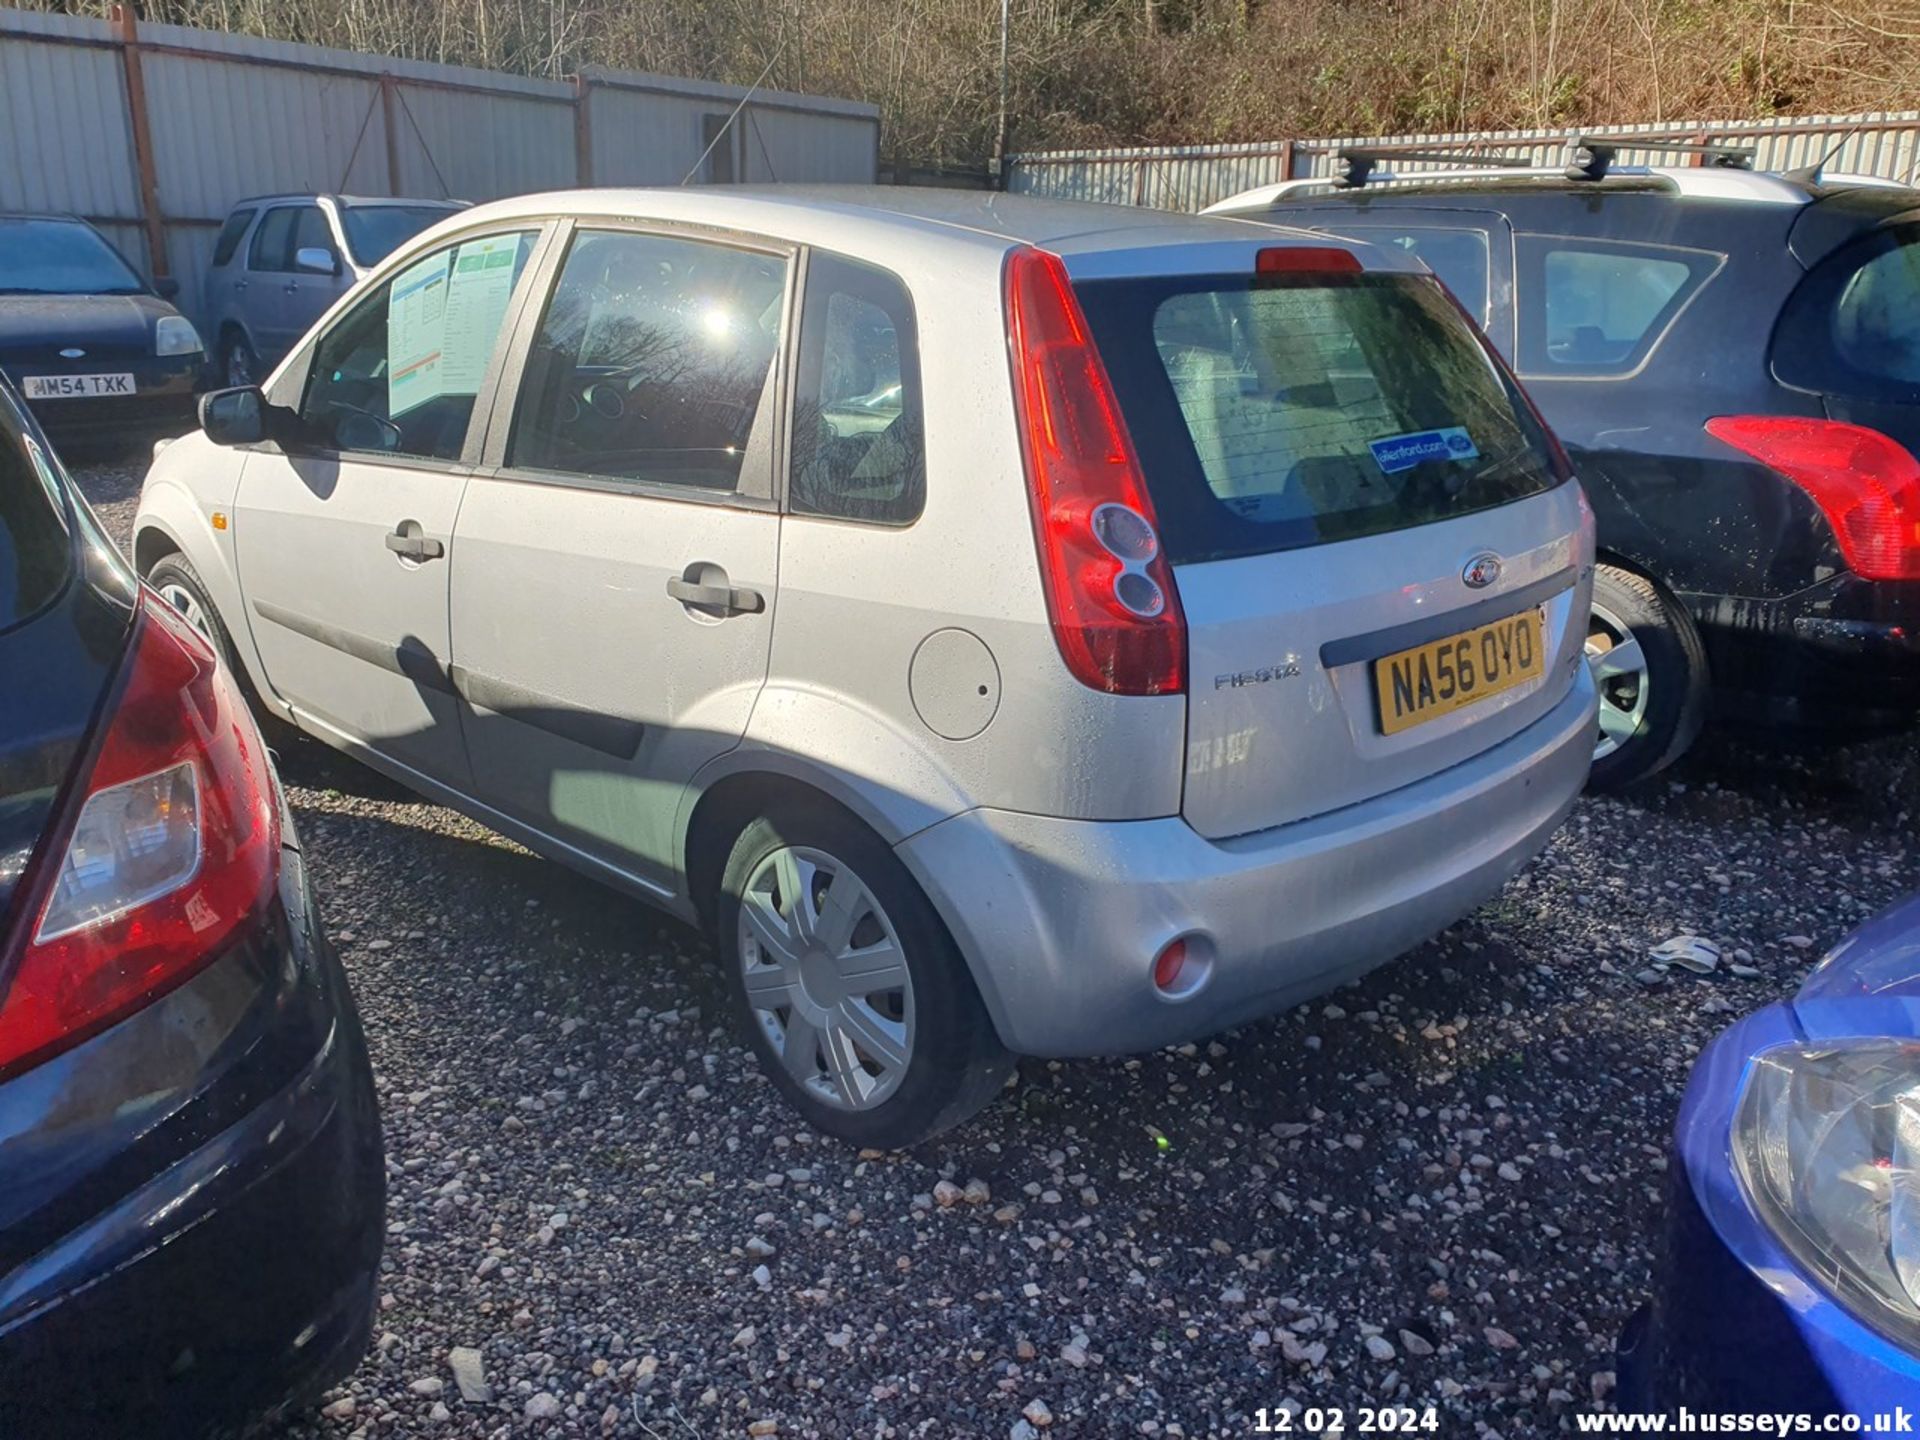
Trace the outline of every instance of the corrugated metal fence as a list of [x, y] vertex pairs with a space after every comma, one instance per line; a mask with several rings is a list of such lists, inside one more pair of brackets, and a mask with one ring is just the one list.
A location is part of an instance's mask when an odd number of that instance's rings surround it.
[[[546, 188], [679, 183], [746, 92], [744, 88], [590, 67], [571, 84], [137, 21], [123, 8], [114, 21], [0, 8], [0, 210], [68, 211], [88, 217], [154, 274], [177, 276], [191, 313], [217, 230], [234, 200], [251, 194], [306, 191], [485, 199]], [[871, 182], [877, 173], [879, 115], [870, 104], [759, 90], [709, 156], [700, 179]]]
[[[1560, 164], [1573, 137], [1584, 134], [1702, 143], [1725, 140], [1754, 148], [1757, 169], [1791, 170], [1827, 159], [1826, 169], [1920, 182], [1920, 110], [1743, 122], [1669, 123], [1575, 129], [1356, 137], [1230, 145], [1027, 153], [1009, 156], [1009, 188], [1017, 192], [1191, 211], [1252, 187], [1288, 179], [1331, 174], [1339, 147], [1359, 145], [1445, 148], [1471, 154], [1520, 156], [1542, 165]], [[1617, 158], [1622, 164], [1686, 164], [1685, 158], [1623, 146]], [[1390, 168], [1401, 172], [1432, 167], [1395, 162]]]

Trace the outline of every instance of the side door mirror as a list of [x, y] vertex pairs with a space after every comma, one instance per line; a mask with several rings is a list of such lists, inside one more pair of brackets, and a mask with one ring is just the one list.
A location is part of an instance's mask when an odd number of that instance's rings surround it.
[[199, 417], [202, 429], [214, 444], [225, 447], [236, 447], [261, 443], [267, 436], [267, 403], [259, 387], [247, 386], [214, 391], [204, 394], [199, 401]]
[[295, 267], [300, 272], [332, 276], [339, 272], [338, 260], [332, 251], [324, 247], [300, 247], [295, 253]]
[[170, 301], [177, 299], [181, 292], [180, 281], [176, 278], [169, 276], [158, 277], [153, 280], [153, 292], [162, 299]]

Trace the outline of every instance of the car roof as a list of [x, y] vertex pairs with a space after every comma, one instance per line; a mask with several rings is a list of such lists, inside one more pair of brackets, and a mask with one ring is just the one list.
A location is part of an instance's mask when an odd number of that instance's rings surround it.
[[0, 211], [0, 222], [50, 222], [76, 224], [94, 228], [84, 217], [68, 212], [46, 212]]
[[[998, 252], [1026, 243], [1068, 256], [1191, 244], [1273, 242], [1279, 227], [1261, 226], [1259, 236], [1250, 236], [1246, 220], [986, 191], [879, 185], [766, 185], [559, 191], [495, 201], [465, 212], [469, 224], [550, 215], [656, 218], [714, 225], [808, 243], [924, 236], [980, 245]], [[1375, 258], [1378, 268], [1401, 268], [1396, 262]], [[1311, 243], [1326, 245], [1325, 236], [1314, 236]]]

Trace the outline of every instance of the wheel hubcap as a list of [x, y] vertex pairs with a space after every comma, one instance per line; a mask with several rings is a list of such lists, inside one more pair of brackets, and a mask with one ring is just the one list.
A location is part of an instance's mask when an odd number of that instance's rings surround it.
[[229, 385], [233, 387], [242, 387], [252, 383], [251, 367], [247, 353], [241, 345], [235, 344], [229, 348], [227, 359], [227, 377]]
[[738, 950], [749, 1005], [788, 1074], [814, 1096], [841, 1109], [866, 1110], [883, 1103], [897, 1090], [911, 1062], [915, 1031], [913, 989], [903, 949], [892, 922], [864, 882], [843, 861], [810, 847], [782, 847], [763, 859], [750, 876], [741, 899]]
[[1599, 695], [1598, 733], [1593, 757], [1596, 761], [1613, 753], [1638, 734], [1644, 723], [1650, 694], [1648, 663], [1640, 642], [1620, 617], [1597, 603], [1593, 604], [1585, 652]]
[[187, 621], [190, 626], [211, 642], [213, 638], [205, 612], [193, 594], [183, 586], [176, 583], [170, 583], [159, 587], [158, 594]]

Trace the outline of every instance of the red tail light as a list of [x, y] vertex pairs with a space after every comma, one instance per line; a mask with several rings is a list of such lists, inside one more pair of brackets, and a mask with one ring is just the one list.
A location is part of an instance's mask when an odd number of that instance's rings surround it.
[[205, 643], [168, 605], [146, 592], [140, 601], [130, 650], [99, 728], [95, 747], [25, 888], [12, 954], [0, 955], [0, 1078], [81, 1042], [191, 977], [269, 904], [278, 877], [279, 823], [264, 745], [244, 705]]
[[1054, 636], [1066, 665], [1077, 679], [1096, 690], [1129, 695], [1180, 693], [1185, 689], [1186, 633], [1177, 591], [1159, 539], [1154, 509], [1113, 390], [1059, 258], [1024, 247], [1010, 254], [1004, 279], [1015, 392], [1036, 540]]
[[1265, 247], [1256, 253], [1256, 275], [1363, 273], [1363, 265], [1353, 252], [1332, 247], [1306, 246]]
[[1863, 578], [1878, 580], [1920, 580], [1920, 461], [1892, 438], [1866, 427], [1816, 418], [1781, 416], [1726, 416], [1710, 419], [1705, 427], [1710, 434], [1790, 479], [1812, 497], [1828, 519], [1848, 568]]

